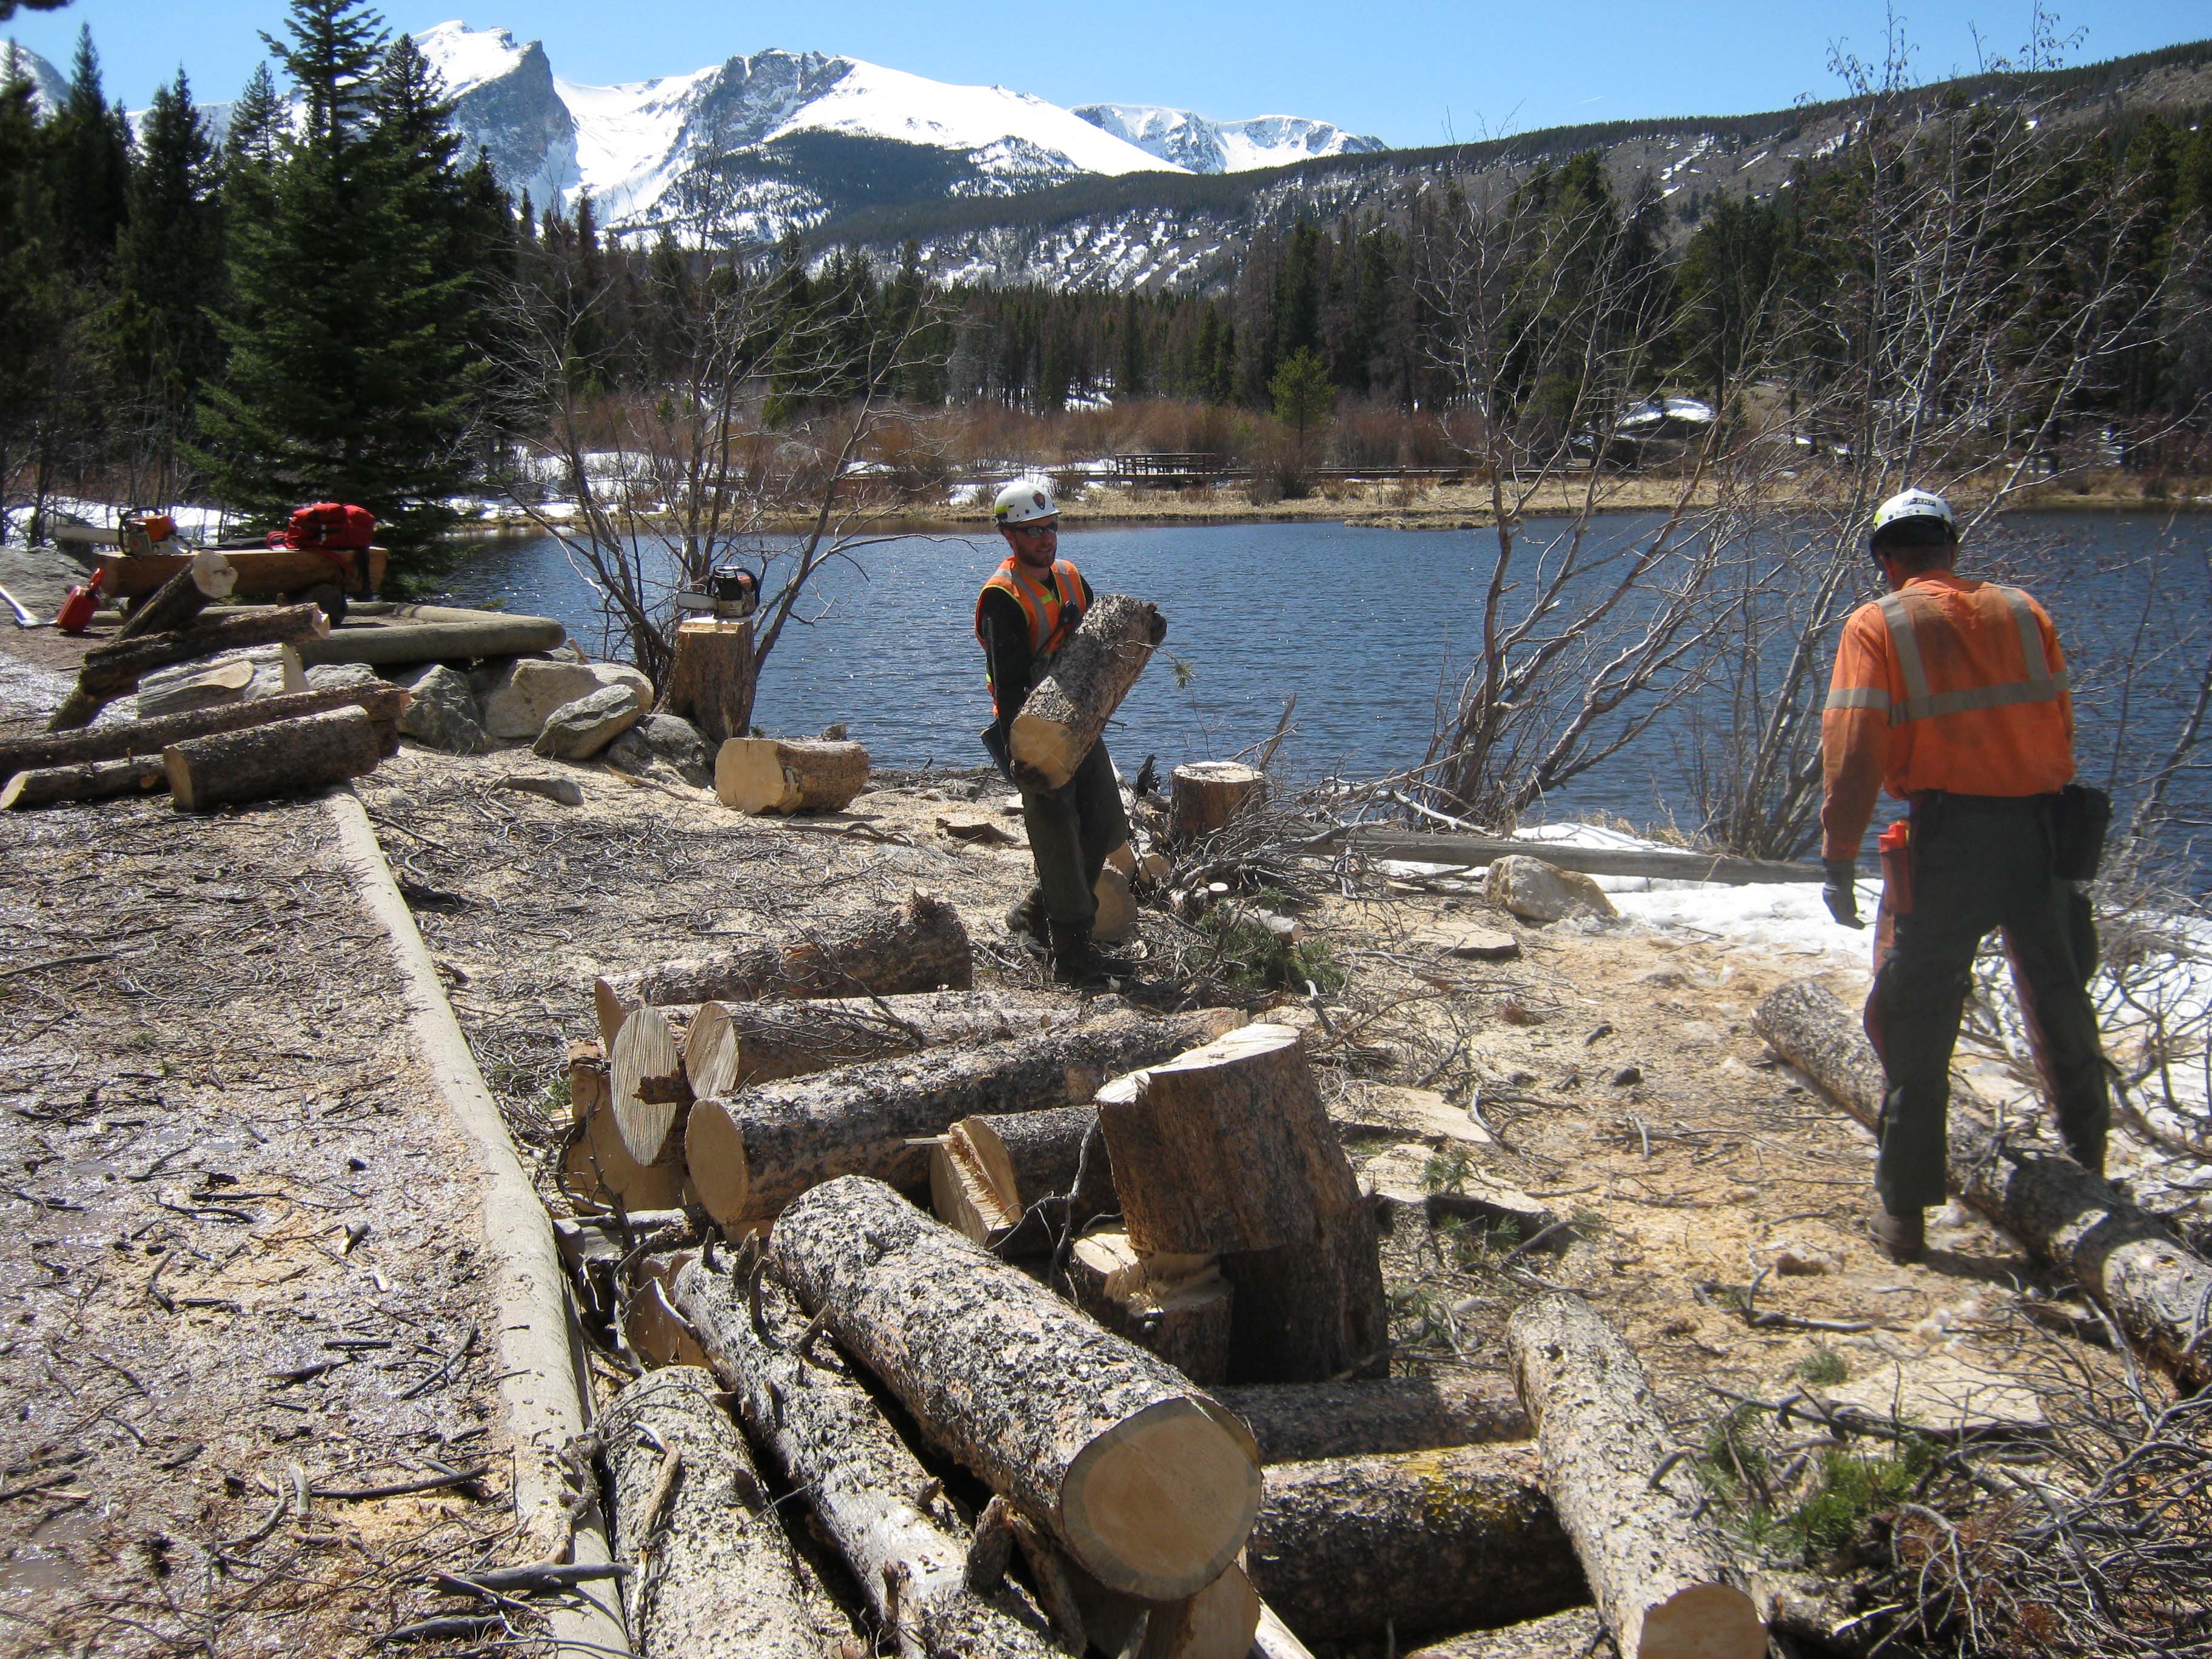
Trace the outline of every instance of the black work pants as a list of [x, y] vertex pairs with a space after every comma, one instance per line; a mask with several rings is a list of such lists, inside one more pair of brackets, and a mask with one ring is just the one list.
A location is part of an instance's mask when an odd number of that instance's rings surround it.
[[1051, 791], [1023, 792], [1024, 821], [1038, 879], [1037, 884], [1046, 917], [1058, 928], [1088, 931], [1096, 915], [1096, 886], [1108, 854], [1131, 838], [1114, 769], [1103, 739], [1093, 745], [1066, 784]]
[[2049, 799], [1935, 795], [1916, 801], [1913, 816], [1910, 909], [1894, 916], [1893, 951], [1878, 969], [1867, 1008], [1867, 1030], [1881, 1057], [1888, 1085], [1882, 1110], [1875, 1185], [1886, 1208], [1898, 1213], [1945, 1202], [1949, 1068], [1979, 944], [1992, 929], [2003, 928], [2018, 991], [2062, 1137], [2075, 1157], [2101, 1161], [2111, 1108], [2094, 1007], [2085, 988], [2094, 966], [2094, 944], [2079, 926], [2075, 890], [2053, 874]]

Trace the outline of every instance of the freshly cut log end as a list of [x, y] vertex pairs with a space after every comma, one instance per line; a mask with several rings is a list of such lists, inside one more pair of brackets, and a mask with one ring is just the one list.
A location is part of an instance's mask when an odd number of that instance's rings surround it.
[[869, 1366], [932, 1436], [1025, 1514], [1045, 1519], [1077, 1562], [1109, 1588], [1149, 1601], [1180, 1601], [1206, 1587], [1237, 1558], [1261, 1499], [1257, 1455], [1242, 1425], [1153, 1356], [1106, 1333], [1043, 1287], [923, 1215], [882, 1182], [849, 1177], [815, 1188], [781, 1214], [769, 1245], [775, 1263], [804, 1303], [823, 1313], [840, 1343]]
[[1255, 808], [1265, 800], [1266, 774], [1237, 762], [1196, 762], [1176, 768], [1172, 775], [1169, 836], [1179, 847], [1188, 848], [1226, 827], [1245, 811]]
[[1140, 674], [1165, 632], [1165, 623], [1152, 604], [1124, 595], [1109, 594], [1098, 599], [1041, 681], [1032, 688], [1010, 726], [1009, 744], [1014, 776], [1026, 788], [1059, 788], [1073, 776]]
[[[933, 1211], [948, 1225], [1004, 1257], [1033, 1255], [1052, 1249], [1063, 1231], [1080, 1230], [1095, 1218], [1117, 1211], [1109, 1158], [1093, 1106], [1073, 1106], [970, 1117], [954, 1124], [930, 1156]], [[1085, 1161], [1085, 1141], [1092, 1142], [1088, 1162]]]
[[680, 1115], [692, 1102], [679, 1045], [658, 1009], [641, 1008], [623, 1026], [612, 1045], [610, 1059], [612, 1108], [626, 1148], [641, 1165], [656, 1162]]
[[174, 630], [190, 623], [208, 603], [229, 598], [237, 585], [238, 570], [224, 553], [216, 550], [204, 550], [191, 556], [186, 565], [135, 609], [116, 634], [118, 640]]
[[691, 720], [710, 744], [718, 745], [731, 738], [744, 737], [750, 727], [758, 672], [750, 619], [693, 618], [678, 624], [665, 701], [668, 712]]
[[0, 790], [0, 811], [35, 809], [65, 802], [95, 801], [166, 787], [167, 780], [165, 766], [159, 758], [134, 757], [22, 771], [15, 774]]
[[347, 708], [185, 741], [167, 748], [162, 757], [174, 803], [179, 811], [204, 811], [289, 793], [319, 788], [373, 771], [383, 755], [383, 742], [374, 722], [360, 708]]
[[643, 1165], [632, 1157], [623, 1141], [615, 1114], [603, 1093], [598, 1104], [570, 1134], [561, 1156], [561, 1185], [574, 1202], [602, 1210], [612, 1209], [617, 1201], [626, 1212], [674, 1209], [697, 1201], [681, 1156], [683, 1142], [672, 1137], [656, 1162]]
[[869, 756], [862, 744], [850, 742], [797, 741], [732, 737], [721, 744], [715, 760], [715, 790], [723, 805], [754, 815], [840, 811], [865, 788], [870, 773]]
[[726, 1005], [717, 1002], [702, 1003], [690, 1022], [684, 1044], [684, 1069], [694, 1098], [704, 1098], [726, 1092], [737, 1086], [740, 1063], [739, 1038]]
[[1096, 1227], [1073, 1243], [1066, 1263], [1068, 1288], [1075, 1303], [1107, 1329], [1137, 1344], [1203, 1386], [1219, 1382], [1229, 1376], [1233, 1330], [1234, 1292], [1211, 1256], [1142, 1257], [1130, 1247], [1126, 1233], [1115, 1227]]
[[695, 1103], [688, 1117], [684, 1137], [684, 1160], [701, 1204], [718, 1226], [732, 1235], [755, 1224], [750, 1204], [751, 1184], [743, 1130], [733, 1120], [729, 1101], [712, 1097]]
[[1508, 1322], [1507, 1349], [1523, 1402], [1536, 1429], [1548, 1492], [1585, 1571], [1592, 1595], [1624, 1659], [1765, 1659], [1769, 1640], [1758, 1606], [1694, 1479], [1668, 1452], [1672, 1437], [1657, 1413], [1644, 1368], [1617, 1332], [1581, 1297], [1554, 1291], [1524, 1303]]

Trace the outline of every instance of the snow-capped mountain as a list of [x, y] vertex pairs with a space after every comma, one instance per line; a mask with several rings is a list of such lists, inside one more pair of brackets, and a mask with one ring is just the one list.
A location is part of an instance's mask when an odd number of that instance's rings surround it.
[[949, 198], [1007, 196], [1090, 176], [1235, 170], [1383, 147], [1328, 125], [1286, 116], [1216, 124], [1187, 112], [1105, 104], [1075, 112], [1000, 86], [956, 86], [848, 58], [770, 50], [681, 76], [607, 87], [557, 77], [541, 45], [453, 21], [416, 37], [456, 100], [456, 122], [472, 148], [481, 144], [508, 188], [528, 191], [534, 204], [567, 205], [588, 191], [605, 224], [628, 231], [669, 228], [692, 238], [766, 240], [867, 208]]
[[1150, 106], [1105, 103], [1076, 106], [1072, 113], [1168, 162], [1194, 173], [1228, 173], [1279, 167], [1322, 156], [1378, 153], [1389, 148], [1381, 139], [1352, 134], [1332, 124], [1295, 116], [1267, 115], [1241, 121], [1215, 122], [1189, 111]]
[[50, 118], [59, 107], [67, 96], [68, 80], [51, 62], [11, 40], [0, 44], [0, 76], [8, 74], [9, 54], [14, 53], [15, 74], [32, 83], [34, 105], [41, 118]]

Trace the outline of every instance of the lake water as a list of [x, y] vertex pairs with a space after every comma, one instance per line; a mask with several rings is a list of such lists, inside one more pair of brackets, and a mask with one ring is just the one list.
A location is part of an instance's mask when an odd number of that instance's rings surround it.
[[[1421, 761], [1498, 547], [1491, 532], [1417, 532], [1275, 523], [1069, 529], [1060, 544], [1097, 590], [1150, 597], [1170, 620], [1164, 649], [1126, 702], [1108, 739], [1125, 774], [1153, 752], [1163, 767], [1227, 753], [1265, 739], [1291, 691], [1300, 699], [1283, 759], [1295, 773], [1373, 776]], [[968, 767], [986, 762], [976, 733], [990, 715], [980, 652], [971, 633], [975, 591], [1002, 556], [1002, 543], [983, 538], [901, 537], [825, 569], [765, 665], [754, 718], [770, 732], [805, 735], [842, 720], [881, 765]], [[2127, 708], [2127, 755], [2139, 763], [2174, 732], [2203, 656], [2212, 515], [2022, 514], [1965, 562], [1971, 574], [1995, 561], [2051, 608], [2072, 659], [2081, 710], [2079, 753], [2086, 778], [2104, 781], [2121, 704]], [[557, 616], [594, 655], [602, 643], [595, 596], [551, 538], [495, 544], [455, 573], [451, 600]], [[1654, 732], [1547, 804], [1553, 815], [1601, 809], [1639, 822], [1681, 815], [1680, 724]], [[2154, 593], [2139, 562], [2162, 549], [2166, 565]], [[2201, 810], [2212, 799], [2212, 780], [2195, 773], [2188, 797]], [[1633, 533], [1634, 519], [1601, 522], [1601, 534]]]

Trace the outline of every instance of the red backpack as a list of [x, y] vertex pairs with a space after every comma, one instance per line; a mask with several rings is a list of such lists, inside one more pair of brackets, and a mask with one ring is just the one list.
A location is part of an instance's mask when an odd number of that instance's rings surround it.
[[331, 550], [366, 549], [371, 545], [378, 521], [373, 514], [360, 506], [320, 501], [294, 511], [286, 532], [271, 532], [268, 539], [271, 547]]

